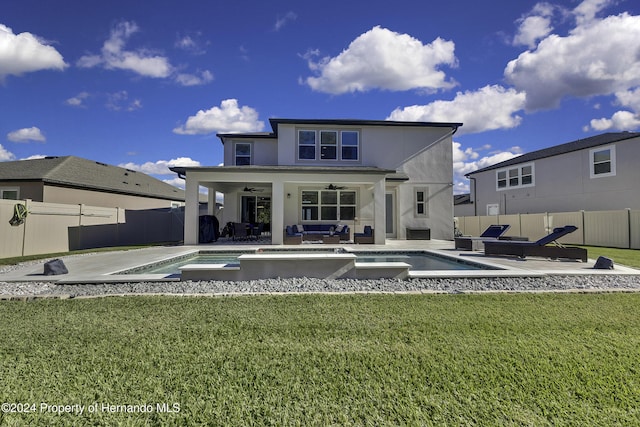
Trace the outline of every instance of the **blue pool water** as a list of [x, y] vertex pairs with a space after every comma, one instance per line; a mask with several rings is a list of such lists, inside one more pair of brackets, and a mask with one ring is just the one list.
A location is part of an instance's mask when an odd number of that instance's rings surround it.
[[[410, 264], [412, 271], [439, 270], [485, 270], [493, 268], [487, 266], [426, 252], [392, 251], [380, 251], [378, 252], [350, 252], [357, 256], [356, 262], [404, 262]], [[164, 262], [148, 266], [144, 266], [119, 273], [123, 274], [180, 274], [179, 267], [189, 264], [218, 264], [239, 265], [238, 257], [243, 254], [256, 252], [200, 252], [200, 253], [168, 260]], [[296, 251], [300, 253], [322, 253], [322, 251]], [[264, 251], [271, 253], [281, 253], [286, 251]]]

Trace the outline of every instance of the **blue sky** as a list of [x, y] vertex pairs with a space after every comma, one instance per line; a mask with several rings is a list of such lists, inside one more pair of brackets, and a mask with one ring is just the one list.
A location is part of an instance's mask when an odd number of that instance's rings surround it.
[[371, 1], [259, 1], [227, 2], [194, 0], [145, 2], [81, 0], [4, 0], [0, 15], [0, 162], [49, 155], [73, 155], [139, 170], [175, 184], [182, 184], [167, 168], [172, 165], [219, 165], [222, 161], [222, 147], [216, 132], [270, 131], [269, 117], [464, 122], [454, 138], [455, 193], [469, 190], [463, 174], [526, 152], [602, 133], [640, 128], [640, 5], [636, 0], [532, 1], [481, 2], [469, 0], [426, 2], [422, 0]]

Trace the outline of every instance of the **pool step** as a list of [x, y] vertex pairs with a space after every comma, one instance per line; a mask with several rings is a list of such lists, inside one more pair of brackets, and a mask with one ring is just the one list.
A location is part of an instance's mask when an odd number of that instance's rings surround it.
[[395, 278], [406, 279], [409, 275], [410, 264], [402, 262], [356, 262], [356, 255], [347, 253], [287, 254], [264, 253], [266, 254], [245, 254], [238, 257], [240, 265], [234, 264], [190, 264], [180, 267], [181, 273], [181, 280], [254, 280], [270, 278], [287, 278], [304, 277], [329, 279], [346, 278], [368, 279], [373, 278]]

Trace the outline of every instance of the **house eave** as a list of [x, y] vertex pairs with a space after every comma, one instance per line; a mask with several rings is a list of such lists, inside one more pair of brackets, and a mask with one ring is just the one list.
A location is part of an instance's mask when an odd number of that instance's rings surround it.
[[171, 171], [180, 175], [185, 175], [189, 172], [210, 172], [223, 173], [227, 172], [232, 173], [236, 172], [253, 174], [260, 173], [293, 173], [316, 174], [374, 174], [379, 175], [396, 174], [396, 170], [386, 169], [375, 167], [362, 166], [358, 167], [330, 166], [264, 166], [253, 165], [249, 166], [213, 166], [187, 167], [179, 166], [170, 168]]

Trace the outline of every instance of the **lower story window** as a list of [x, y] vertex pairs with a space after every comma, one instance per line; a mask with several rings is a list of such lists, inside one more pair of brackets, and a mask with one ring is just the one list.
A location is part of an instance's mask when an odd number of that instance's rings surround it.
[[17, 200], [19, 199], [19, 190], [16, 188], [0, 188], [0, 199]]
[[428, 217], [428, 188], [417, 188], [415, 191], [415, 217]]
[[353, 220], [356, 215], [356, 192], [351, 190], [340, 190], [336, 191], [326, 190], [303, 190], [301, 197], [301, 219], [304, 221], [334, 221]]

